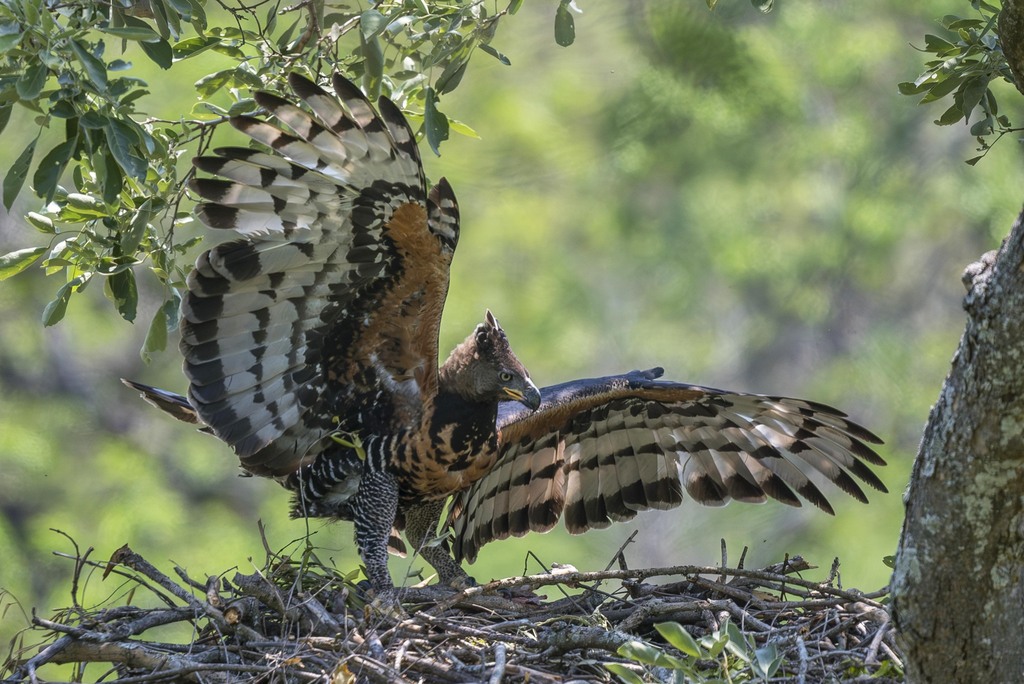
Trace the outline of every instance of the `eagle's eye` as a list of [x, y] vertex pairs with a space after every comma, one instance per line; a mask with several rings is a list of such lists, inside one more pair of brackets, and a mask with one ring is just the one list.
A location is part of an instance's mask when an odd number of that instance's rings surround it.
[[510, 382], [514, 376], [509, 372], [503, 371], [499, 373], [499, 379], [503, 382]]

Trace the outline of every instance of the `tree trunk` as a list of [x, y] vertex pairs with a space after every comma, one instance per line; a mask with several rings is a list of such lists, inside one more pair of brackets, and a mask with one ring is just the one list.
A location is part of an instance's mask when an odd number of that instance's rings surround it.
[[906, 498], [906, 515], [892, 582], [894, 616], [907, 661], [907, 677], [909, 682], [1024, 682], [1024, 212], [999, 251], [988, 253], [965, 271], [967, 326], [937, 404], [933, 407], [918, 454]]

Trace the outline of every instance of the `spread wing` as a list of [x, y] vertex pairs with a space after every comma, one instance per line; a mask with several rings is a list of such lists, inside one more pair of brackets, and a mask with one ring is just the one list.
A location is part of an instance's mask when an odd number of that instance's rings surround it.
[[235, 231], [243, 237], [217, 246], [200, 256], [187, 282], [188, 292], [182, 304], [181, 347], [190, 384], [188, 396], [203, 423], [236, 451], [246, 469], [260, 475], [285, 475], [311, 459], [323, 435], [338, 427], [389, 416], [398, 421], [418, 413], [437, 387], [437, 335], [448, 284], [449, 264], [458, 239], [458, 211], [450, 186], [443, 180], [428, 194], [414, 136], [397, 106], [382, 97], [378, 114], [355, 85], [335, 75], [333, 94], [295, 73], [288, 80], [302, 107], [272, 93], [255, 93], [256, 100], [273, 118], [235, 117], [230, 123], [260, 144], [253, 149], [227, 147], [193, 161], [197, 169], [216, 177], [194, 179], [190, 188], [204, 199], [196, 214], [210, 228]]
[[448, 522], [453, 525], [455, 558], [474, 560], [480, 547], [491, 540], [551, 529], [562, 516], [569, 531], [574, 534], [633, 518], [639, 510], [672, 508], [683, 503], [683, 492], [704, 505], [722, 505], [732, 499], [759, 503], [770, 497], [800, 507], [799, 495], [832, 514], [832, 507], [808, 475], [817, 472], [860, 501], [867, 501], [857, 479], [882, 492], [887, 489], [866, 464], [884, 465], [884, 461], [866, 444], [881, 442], [875, 435], [846, 419], [844, 413], [825, 405], [789, 398], [736, 393], [660, 380], [661, 368], [610, 377], [576, 381], [541, 389], [543, 403], [535, 413], [512, 403], [502, 404], [498, 420], [501, 453], [493, 471], [457, 497]]

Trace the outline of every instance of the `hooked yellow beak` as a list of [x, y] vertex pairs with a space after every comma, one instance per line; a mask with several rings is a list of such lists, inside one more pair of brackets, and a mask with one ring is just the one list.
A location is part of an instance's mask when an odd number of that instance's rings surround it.
[[532, 410], [537, 410], [541, 403], [541, 396], [539, 390], [531, 381], [527, 380], [527, 387], [522, 391], [509, 387], [502, 388], [506, 395], [511, 399], [521, 403]]

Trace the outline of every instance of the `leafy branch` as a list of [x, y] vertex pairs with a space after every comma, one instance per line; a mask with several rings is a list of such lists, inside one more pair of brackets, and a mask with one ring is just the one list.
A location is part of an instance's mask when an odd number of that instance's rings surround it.
[[932, 34], [925, 35], [925, 46], [919, 50], [935, 57], [926, 63], [927, 69], [913, 81], [900, 83], [898, 87], [902, 94], [910, 96], [923, 94], [920, 104], [944, 101], [952, 95], [952, 102], [934, 123], [941, 126], [952, 125], [962, 120], [968, 123], [976, 109], [982, 114], [970, 126], [970, 133], [977, 138], [979, 155], [966, 161], [973, 166], [983, 158], [995, 143], [1008, 133], [1024, 130], [1013, 126], [1006, 114], [1000, 114], [997, 99], [990, 86], [993, 81], [1001, 80], [1014, 84], [1014, 78], [1003, 51], [998, 28], [1000, 8], [981, 0], [974, 0], [971, 4], [977, 15], [973, 17], [947, 15], [939, 22], [951, 35], [948, 39]]

